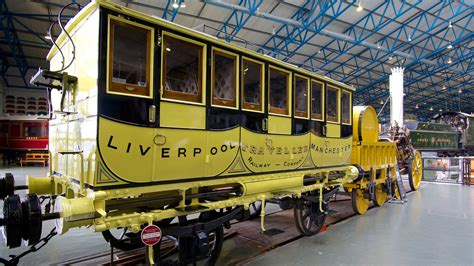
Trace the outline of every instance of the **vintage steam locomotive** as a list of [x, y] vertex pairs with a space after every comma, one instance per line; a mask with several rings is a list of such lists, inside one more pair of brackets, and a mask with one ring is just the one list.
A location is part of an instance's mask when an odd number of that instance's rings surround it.
[[[233, 219], [246, 219], [256, 201], [263, 205], [269, 199], [278, 199], [283, 208], [293, 208], [298, 229], [305, 235], [316, 234], [321, 228], [328, 210], [328, 200], [342, 185], [362, 180], [367, 187], [353, 187], [358, 200], [374, 199], [380, 206], [393, 191], [393, 170], [396, 163], [396, 144], [388, 142], [380, 142], [371, 130], [379, 126], [369, 106], [353, 111], [351, 87], [280, 61], [222, 41], [214, 37], [161, 20], [109, 2], [95, 1], [83, 8], [67, 25], [47, 57], [51, 64], [50, 70], [40, 70], [32, 79], [32, 84], [48, 88], [53, 108], [50, 124], [50, 169], [47, 177], [28, 177], [28, 196], [24, 201], [16, 194], [13, 175], [7, 175], [0, 183], [0, 197], [5, 198], [3, 223], [7, 244], [10, 248], [18, 247], [23, 239], [30, 245], [40, 241], [42, 220], [55, 219], [57, 232], [63, 234], [73, 227], [90, 226], [115, 247], [126, 249], [140, 245], [140, 232], [145, 225], [156, 224], [163, 234], [178, 237], [180, 263], [191, 263], [206, 258], [210, 264], [215, 262], [223, 242], [223, 228]], [[38, 195], [52, 200], [54, 207], [48, 211], [42, 210]], [[147, 249], [150, 262], [157, 258], [156, 247]], [[124, 229], [122, 239], [112, 232], [118, 228]], [[260, 207], [263, 231], [265, 213]]]
[[460, 112], [443, 112], [433, 117], [432, 122], [406, 122], [407, 127], [410, 131], [410, 138], [413, 145], [416, 149], [424, 151], [435, 151], [440, 156], [474, 156], [474, 116]]

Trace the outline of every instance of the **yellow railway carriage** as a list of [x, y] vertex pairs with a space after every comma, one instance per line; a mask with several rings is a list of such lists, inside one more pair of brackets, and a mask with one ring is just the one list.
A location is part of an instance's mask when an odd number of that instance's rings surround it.
[[[48, 88], [52, 105], [50, 125], [50, 169], [47, 177], [28, 178], [28, 197], [23, 202], [14, 192], [14, 178], [8, 174], [0, 183], [0, 196], [5, 199], [3, 222], [9, 247], [19, 247], [22, 238], [30, 244], [40, 242], [42, 220], [56, 219], [56, 231], [62, 234], [75, 227], [90, 226], [114, 246], [124, 249], [140, 246], [140, 232], [145, 225], [159, 225], [163, 234], [178, 237], [181, 263], [192, 263], [203, 258], [214, 264], [222, 244], [223, 228], [232, 219], [245, 219], [256, 202], [264, 204], [267, 199], [278, 198], [294, 209], [296, 225], [304, 235], [319, 233], [328, 209], [327, 199], [343, 184], [350, 183], [359, 178], [359, 170], [353, 163], [355, 154], [353, 138], [352, 88], [341, 83], [189, 29], [104, 1], [94, 1], [82, 9], [66, 26], [48, 55], [51, 70], [40, 70], [32, 79], [32, 84]], [[54, 208], [43, 214], [38, 196], [52, 200]], [[125, 239], [114, 236], [113, 229], [123, 228]], [[153, 260], [153, 248], [148, 248], [149, 259]], [[385, 169], [392, 163], [377, 162]], [[261, 215], [263, 231], [265, 214], [263, 208]], [[191, 214], [199, 214], [198, 218], [190, 219]]]

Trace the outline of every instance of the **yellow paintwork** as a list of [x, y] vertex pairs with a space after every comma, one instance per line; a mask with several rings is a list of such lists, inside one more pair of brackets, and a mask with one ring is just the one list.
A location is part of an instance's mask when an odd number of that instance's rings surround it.
[[268, 115], [268, 133], [281, 134], [291, 134], [292, 119], [288, 117], [284, 117], [275, 115]]
[[[354, 141], [365, 141], [374, 142], [378, 141], [378, 133], [379, 135], [378, 126], [378, 122], [377, 115], [375, 109], [371, 106], [354, 106], [353, 111], [353, 133]], [[359, 134], [359, 127], [361, 132], [361, 137]]]
[[328, 122], [326, 125], [326, 136], [328, 137], [335, 138], [339, 138], [341, 134], [341, 127], [339, 124], [335, 124]]
[[164, 127], [188, 128], [195, 129], [205, 129], [206, 121], [206, 108], [203, 106], [193, 105], [173, 102], [161, 101], [160, 104], [160, 125]]
[[27, 184], [29, 193], [34, 194], [42, 195], [51, 193], [53, 183], [52, 183], [50, 178], [48, 177], [33, 177], [28, 175], [27, 178]]

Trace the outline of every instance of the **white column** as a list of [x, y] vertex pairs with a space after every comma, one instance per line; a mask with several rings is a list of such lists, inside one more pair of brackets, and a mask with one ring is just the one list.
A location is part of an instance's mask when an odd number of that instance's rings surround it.
[[390, 121], [392, 124], [395, 120], [401, 128], [403, 124], [403, 74], [404, 68], [396, 67], [391, 69], [392, 73], [390, 76], [390, 85], [389, 83], [390, 91]]

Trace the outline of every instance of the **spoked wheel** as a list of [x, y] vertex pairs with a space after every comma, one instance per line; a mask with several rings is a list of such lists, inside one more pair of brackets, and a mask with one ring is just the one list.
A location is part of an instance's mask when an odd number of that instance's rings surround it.
[[409, 184], [411, 189], [414, 190], [418, 190], [420, 186], [422, 178], [422, 161], [421, 154], [419, 151], [415, 151], [412, 159], [408, 162], [408, 166]]
[[352, 192], [352, 207], [355, 213], [360, 215], [365, 213], [368, 209], [369, 205], [369, 199], [365, 198], [364, 195], [364, 190], [362, 189], [353, 189]]
[[249, 219], [254, 219], [260, 216], [262, 209], [262, 202], [260, 201], [256, 201], [249, 205]]
[[373, 201], [376, 206], [381, 207], [385, 202], [386, 201], [387, 195], [384, 191], [384, 185], [382, 184], [380, 184], [375, 187], [375, 196]]
[[[310, 236], [319, 233], [325, 222], [326, 214], [319, 209], [319, 203], [309, 201], [305, 201], [302, 208], [295, 207], [294, 212], [295, 220], [298, 231], [302, 234], [306, 236]], [[323, 204], [323, 210], [325, 207]]]
[[110, 243], [111, 246], [118, 249], [128, 251], [126, 250], [131, 250], [139, 248], [145, 245], [141, 242], [140, 232], [136, 233], [131, 232], [126, 228], [118, 228], [114, 229], [103, 231], [102, 234], [105, 240]]

